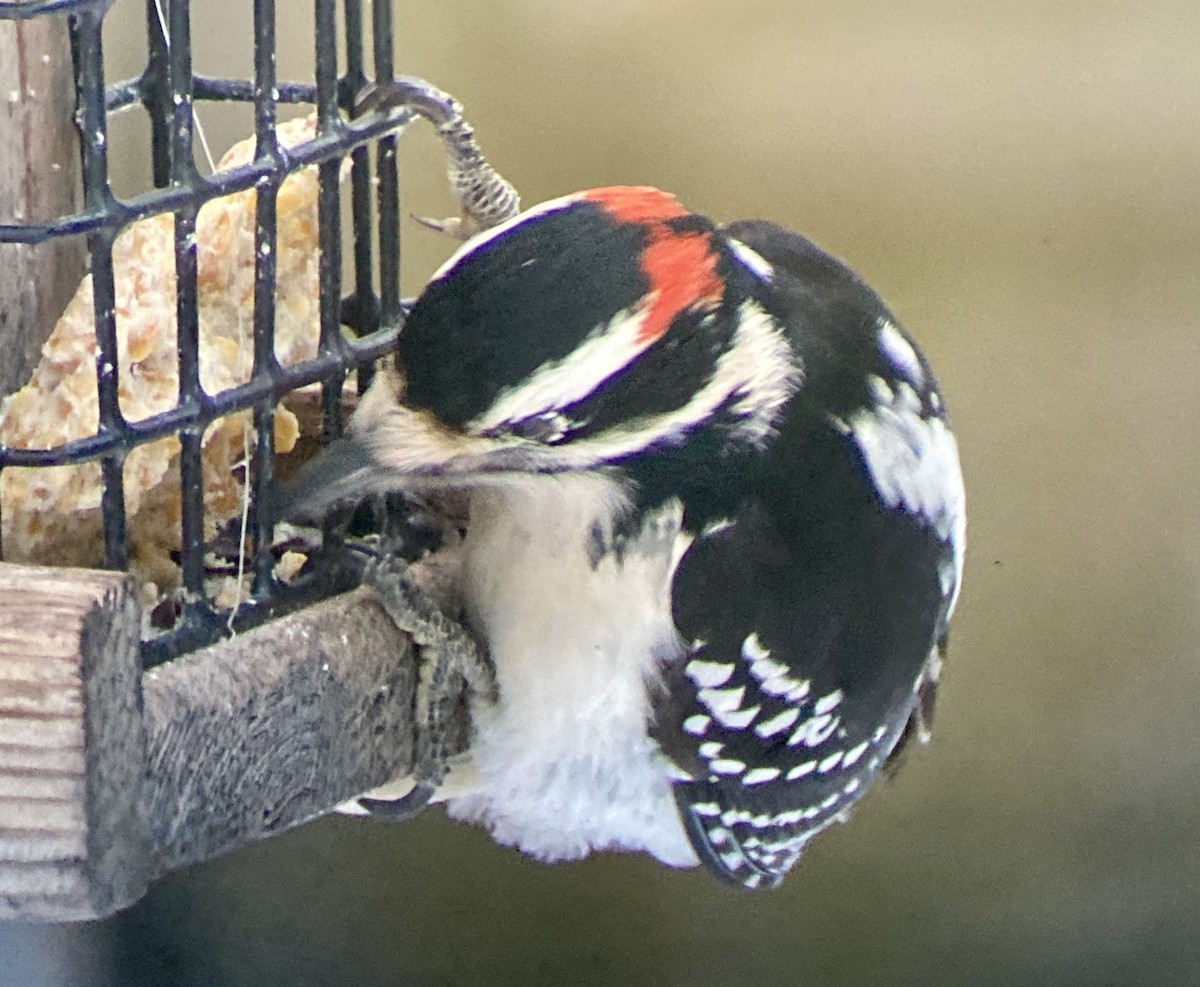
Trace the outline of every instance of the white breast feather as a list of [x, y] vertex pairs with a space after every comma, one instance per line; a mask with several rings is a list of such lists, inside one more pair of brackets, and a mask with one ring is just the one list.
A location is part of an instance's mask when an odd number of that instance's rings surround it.
[[516, 477], [502, 486], [473, 493], [469, 531], [465, 545], [465, 591], [470, 619], [487, 643], [496, 668], [500, 698], [494, 709], [477, 711], [471, 753], [480, 787], [447, 803], [452, 816], [488, 826], [496, 840], [544, 860], [574, 859], [600, 848], [646, 851], [675, 867], [697, 863], [680, 823], [667, 778], [667, 766], [647, 732], [649, 709], [647, 685], [658, 675], [657, 660], [679, 646], [670, 617], [669, 590], [680, 519], [678, 504], [659, 514], [619, 558], [610, 552], [593, 569], [587, 551], [591, 523], [599, 518], [603, 527], [624, 502], [620, 487], [605, 478], [577, 475]]

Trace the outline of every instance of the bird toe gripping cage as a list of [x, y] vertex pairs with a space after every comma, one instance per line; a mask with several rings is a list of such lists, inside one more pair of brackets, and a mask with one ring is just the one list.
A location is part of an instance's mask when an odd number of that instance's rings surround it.
[[[449, 153], [451, 182], [464, 206], [465, 228], [490, 225], [516, 211], [516, 193], [485, 165], [456, 101], [423, 82], [393, 76], [391, 4], [356, 0], [314, 0], [314, 81], [306, 84], [277, 80], [275, 0], [254, 0], [254, 78], [216, 78], [193, 73], [188, 0], [146, 0], [147, 63], [139, 77], [106, 85], [101, 33], [112, 0], [34, 0], [0, 3], [0, 22], [55, 16], [67, 18], [70, 45], [47, 56], [71, 60], [81, 161], [82, 210], [37, 223], [0, 221], [0, 244], [41, 244], [56, 238], [86, 236], [93, 290], [98, 427], [93, 434], [47, 449], [0, 447], [0, 471], [101, 461], [104, 566], [128, 569], [124, 465], [132, 449], [171, 435], [179, 438], [180, 530], [178, 614], [169, 630], [143, 641], [143, 658], [149, 665], [216, 640], [227, 628], [246, 628], [302, 600], [346, 586], [346, 577], [309, 580], [308, 597], [276, 579], [270, 492], [275, 473], [274, 420], [276, 405], [289, 391], [320, 384], [324, 438], [340, 432], [343, 383], [357, 369], [361, 389], [375, 360], [391, 351], [407, 308], [399, 293], [399, 215], [395, 143], [398, 132], [419, 115], [435, 123]], [[166, 411], [129, 422], [120, 409], [113, 247], [118, 235], [136, 221], [172, 213], [178, 362], [178, 401]], [[211, 395], [201, 384], [197, 303], [197, 216], [206, 202], [255, 189], [252, 368], [246, 381]], [[240, 546], [249, 545], [246, 568], [253, 578], [248, 600], [223, 613], [206, 596], [202, 439], [217, 420], [246, 410], [252, 414], [254, 436], [246, 479], [251, 505]], [[284, 365], [276, 358], [276, 198], [285, 179], [314, 164], [318, 168], [319, 342], [314, 358]], [[193, 158], [195, 101], [248, 101], [254, 108], [254, 152], [250, 162], [203, 177]], [[114, 195], [109, 178], [107, 138], [109, 114], [141, 104], [148, 116], [154, 189], [126, 200]], [[310, 104], [317, 115], [314, 136], [292, 146], [282, 146], [276, 129], [279, 104]], [[348, 158], [353, 237], [353, 290], [343, 291], [340, 175]], [[369, 54], [375, 79], [365, 72]]]

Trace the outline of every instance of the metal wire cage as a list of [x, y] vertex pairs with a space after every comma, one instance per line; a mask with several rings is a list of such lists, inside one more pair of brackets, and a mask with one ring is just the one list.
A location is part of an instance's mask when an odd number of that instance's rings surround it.
[[[146, 0], [147, 63], [139, 77], [106, 85], [101, 33], [112, 0], [37, 0], [0, 3], [0, 21], [66, 14], [74, 82], [82, 171], [82, 210], [38, 223], [0, 223], [0, 244], [39, 244], [55, 238], [85, 235], [93, 288], [99, 423], [95, 433], [49, 449], [0, 447], [0, 470], [101, 461], [104, 566], [118, 570], [129, 567], [123, 464], [132, 449], [167, 436], [178, 436], [181, 507], [179, 564], [183, 591], [172, 627], [143, 641], [143, 656], [149, 665], [214, 641], [228, 628], [243, 629], [297, 603], [302, 595], [276, 579], [270, 490], [275, 474], [274, 411], [283, 394], [314, 383], [321, 386], [324, 437], [340, 431], [342, 390], [348, 373], [361, 368], [360, 387], [374, 361], [391, 350], [405, 314], [399, 291], [398, 186], [394, 135], [414, 115], [408, 110], [351, 115], [355, 96], [368, 83], [367, 54], [377, 81], [393, 78], [391, 5], [357, 0], [315, 0], [314, 82], [277, 80], [275, 0], [254, 0], [254, 78], [215, 78], [193, 73], [188, 0]], [[129, 422], [120, 408], [113, 246], [118, 234], [137, 220], [173, 213], [179, 398], [170, 410]], [[200, 207], [219, 197], [251, 189], [256, 192], [252, 370], [247, 381], [216, 394], [201, 386], [195, 228]], [[253, 574], [249, 598], [230, 616], [205, 597], [204, 493], [201, 455], [203, 434], [218, 418], [250, 410], [255, 438], [246, 479], [250, 494], [247, 569]], [[313, 164], [319, 169], [318, 220], [320, 338], [315, 358], [285, 366], [276, 358], [276, 197], [286, 177]], [[251, 162], [203, 177], [193, 158], [195, 100], [235, 100], [253, 103], [255, 148]], [[149, 120], [154, 189], [123, 200], [110, 185], [107, 141], [109, 114], [141, 103]], [[279, 104], [312, 104], [318, 121], [314, 138], [287, 148], [277, 138]], [[343, 287], [340, 169], [349, 157], [353, 236], [353, 286]], [[342, 588], [346, 580], [320, 580], [323, 593]]]

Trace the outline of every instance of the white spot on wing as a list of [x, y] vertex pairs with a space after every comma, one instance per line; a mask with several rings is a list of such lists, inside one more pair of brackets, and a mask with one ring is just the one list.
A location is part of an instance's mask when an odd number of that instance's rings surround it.
[[791, 727], [800, 716], [800, 708], [792, 708], [784, 711], [768, 720], [762, 722], [755, 727], [755, 731], [760, 737], [767, 739]]
[[728, 712], [722, 711], [715, 711], [713, 716], [724, 726], [731, 729], [745, 729], [750, 725], [761, 710], [760, 706], [756, 705], [747, 709]]
[[707, 835], [711, 844], [715, 847], [722, 846], [730, 842], [731, 835], [726, 829], [719, 827], [715, 827], [707, 831]]
[[724, 663], [693, 659], [687, 663], [685, 673], [699, 688], [704, 689], [724, 685], [732, 675], [734, 668], [733, 663]]
[[700, 533], [700, 538], [710, 538], [731, 528], [734, 526], [734, 522], [728, 518], [721, 518], [709, 522], [703, 527]]
[[750, 663], [750, 672], [760, 683], [763, 691], [769, 695], [784, 697], [786, 702], [796, 703], [809, 693], [810, 685], [809, 681], [792, 677], [788, 666], [771, 659], [769, 650], [764, 647], [757, 634], [753, 633], [747, 637], [743, 643], [741, 651], [742, 658]]
[[740, 849], [736, 848], [729, 852], [720, 854], [720, 858], [725, 867], [731, 871], [735, 870], [742, 866], [745, 862], [745, 858]]
[[746, 769], [746, 764], [740, 760], [732, 759], [717, 759], [710, 763], [711, 770], [717, 773], [726, 775], [743, 773]]
[[859, 760], [868, 747], [868, 742], [864, 741], [848, 750], [843, 760], [843, 767], [850, 767]]
[[761, 681], [761, 689], [767, 694], [782, 697], [786, 703], [797, 703], [806, 696], [810, 689], [810, 683], [806, 680], [795, 679], [788, 675], [775, 675]]
[[768, 768], [755, 768], [746, 773], [742, 780], [743, 785], [757, 785], [775, 780], [782, 773], [776, 768], [770, 767]]
[[769, 658], [770, 652], [762, 643], [756, 632], [752, 633], [745, 638], [741, 650], [742, 657], [748, 661], [759, 661]]
[[826, 773], [834, 768], [841, 761], [844, 752], [838, 751], [823, 759], [818, 765], [818, 773]]
[[696, 714], [686, 718], [683, 723], [683, 728], [685, 732], [694, 736], [700, 736], [704, 734], [711, 722], [710, 717], [700, 714]]
[[839, 720], [827, 714], [810, 717], [799, 725], [787, 741], [788, 746], [796, 746], [801, 743], [809, 747], [817, 746], [829, 738], [837, 727]]
[[824, 696], [817, 700], [814, 706], [814, 712], [818, 714], [828, 713], [842, 701], [844, 695], [841, 689], [838, 689], [833, 692]]
[[813, 772], [817, 766], [817, 760], [811, 760], [802, 763], [789, 770], [786, 775], [786, 780], [796, 780], [804, 776]]
[[699, 690], [698, 698], [714, 715], [724, 712], [736, 712], [740, 707], [745, 691], [744, 686], [726, 689], [708, 688]]

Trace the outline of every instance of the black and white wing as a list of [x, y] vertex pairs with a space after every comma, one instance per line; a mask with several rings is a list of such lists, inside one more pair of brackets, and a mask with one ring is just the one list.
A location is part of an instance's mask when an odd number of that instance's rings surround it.
[[847, 268], [803, 238], [767, 223], [745, 222], [726, 228], [760, 279], [759, 302], [784, 326], [802, 367], [803, 382], [784, 410], [765, 455], [747, 461], [735, 484], [721, 477], [722, 495], [684, 517], [694, 540], [680, 561], [673, 585], [674, 620], [689, 654], [671, 670], [656, 732], [663, 749], [688, 776], [674, 785], [682, 817], [697, 853], [717, 875], [750, 888], [777, 884], [813, 835], [838, 818], [860, 797], [929, 701], [961, 575], [965, 501], [956, 447], [930, 367], [875, 294]]

